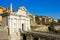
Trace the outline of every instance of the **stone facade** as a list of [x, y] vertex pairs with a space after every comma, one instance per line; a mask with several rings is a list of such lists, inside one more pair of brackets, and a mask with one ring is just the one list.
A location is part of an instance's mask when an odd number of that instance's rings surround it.
[[[18, 8], [18, 11], [17, 12], [13, 12], [13, 10], [12, 10], [12, 4], [10, 5], [10, 10], [9, 13], [8, 12], [4, 12], [2, 13], [2, 11], [0, 12], [0, 15], [1, 15], [1, 20], [2, 20], [2, 23], [1, 24], [2, 24], [1, 26], [8, 26], [8, 34], [7, 35], [9, 36], [9, 40], [20, 40], [21, 39], [21, 36], [20, 36], [23, 31], [30, 31], [31, 29], [30, 29], [30, 19], [28, 15], [27, 11], [24, 6]], [[2, 13], [2, 14], [1, 13]], [[8, 35], [9, 34], [9, 35]]]
[[[11, 9], [11, 12], [10, 15], [8, 16], [8, 25], [10, 30], [10, 35], [11, 35], [10, 37], [11, 37], [11, 40], [20, 40], [20, 38], [21, 36], [19, 36], [20, 35], [20, 30], [22, 33], [23, 31], [30, 31], [30, 18], [27, 16], [27, 13], [24, 7], [19, 7], [19, 8], [17, 12], [12, 12], [12, 9]], [[11, 5], [12, 6], [12, 5]], [[11, 8], [12, 8], [12, 7]]]

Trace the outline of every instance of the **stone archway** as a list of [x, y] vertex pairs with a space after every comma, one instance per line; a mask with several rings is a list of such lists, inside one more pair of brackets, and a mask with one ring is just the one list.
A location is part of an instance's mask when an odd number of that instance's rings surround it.
[[33, 40], [39, 40], [39, 38], [38, 37], [34, 37]]

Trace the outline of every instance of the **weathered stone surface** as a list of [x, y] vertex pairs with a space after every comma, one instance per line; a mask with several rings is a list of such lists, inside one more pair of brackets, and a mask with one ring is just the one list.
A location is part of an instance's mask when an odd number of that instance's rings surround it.
[[8, 40], [8, 32], [6, 27], [4, 27], [0, 26], [0, 40]]

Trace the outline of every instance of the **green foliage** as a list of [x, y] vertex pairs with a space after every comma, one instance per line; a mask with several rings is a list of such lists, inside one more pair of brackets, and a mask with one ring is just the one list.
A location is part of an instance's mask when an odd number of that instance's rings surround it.
[[58, 23], [60, 23], [60, 19], [58, 19]]
[[31, 26], [32, 30], [33, 29], [37, 28], [37, 26]]
[[28, 15], [30, 16], [30, 20], [33, 21], [34, 18], [33, 15]]
[[57, 30], [57, 33], [60, 33], [60, 30]]

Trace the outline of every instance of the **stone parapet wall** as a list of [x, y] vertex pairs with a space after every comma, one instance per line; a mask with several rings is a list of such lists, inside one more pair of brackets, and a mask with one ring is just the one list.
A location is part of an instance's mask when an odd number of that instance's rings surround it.
[[43, 25], [33, 30], [45, 32], [49, 32], [48, 26], [43, 26]]
[[55, 26], [56, 31], [57, 30], [60, 30], [60, 24], [59, 26]]

